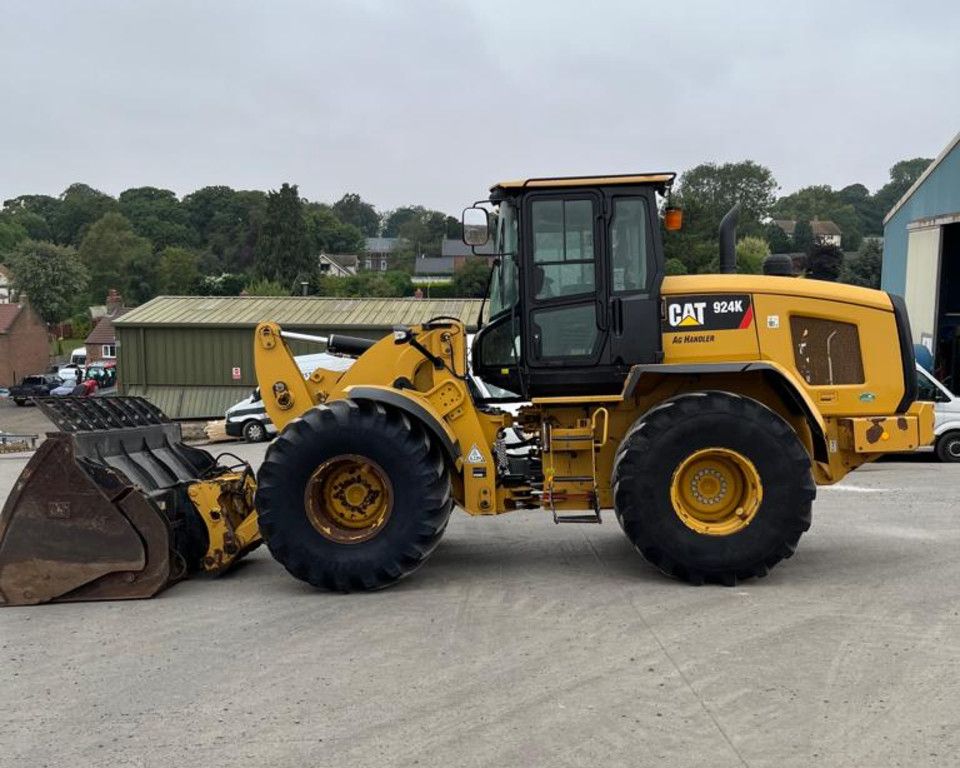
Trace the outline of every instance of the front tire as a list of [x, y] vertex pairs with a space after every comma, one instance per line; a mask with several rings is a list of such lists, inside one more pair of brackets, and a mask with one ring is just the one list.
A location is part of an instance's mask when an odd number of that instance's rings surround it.
[[384, 588], [411, 574], [427, 559], [441, 539], [453, 506], [451, 482], [445, 458], [423, 426], [400, 411], [375, 403], [340, 400], [316, 407], [288, 425], [271, 444], [259, 472], [256, 500], [260, 529], [272, 554], [292, 575], [315, 586], [343, 592]]
[[960, 431], [952, 431], [944, 434], [939, 437], [936, 442], [936, 452], [937, 456], [940, 461], [949, 463], [960, 462]]
[[677, 396], [650, 410], [633, 425], [619, 446], [615, 461], [613, 481], [616, 515], [625, 533], [643, 557], [667, 574], [694, 583], [712, 582], [733, 585], [740, 579], [765, 575], [777, 562], [792, 555], [802, 534], [810, 527], [812, 502], [816, 492], [809, 456], [792, 428], [779, 415], [755, 400], [729, 393], [712, 391]]
[[250, 420], [245, 423], [242, 430], [244, 438], [248, 443], [256, 443], [264, 441], [267, 437], [266, 429], [262, 422], [255, 420]]

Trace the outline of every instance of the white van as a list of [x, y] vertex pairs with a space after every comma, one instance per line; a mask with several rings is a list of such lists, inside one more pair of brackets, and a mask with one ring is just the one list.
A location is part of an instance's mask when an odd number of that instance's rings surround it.
[[[225, 429], [227, 434], [234, 437], [242, 437], [248, 442], [259, 442], [275, 435], [277, 431], [267, 415], [260, 396], [259, 390], [255, 389], [250, 395], [229, 408], [225, 415]], [[337, 356], [327, 353], [318, 353], [298, 356], [295, 359], [304, 377], [308, 378], [315, 369], [320, 367], [334, 371], [344, 371], [354, 362], [354, 358]]]
[[86, 360], [86, 347], [79, 347], [72, 350], [70, 357], [70, 364], [82, 367], [85, 366]]
[[917, 366], [918, 400], [935, 402], [935, 440], [934, 449], [939, 459], [946, 462], [960, 462], [960, 399], [944, 385], [918, 364]]

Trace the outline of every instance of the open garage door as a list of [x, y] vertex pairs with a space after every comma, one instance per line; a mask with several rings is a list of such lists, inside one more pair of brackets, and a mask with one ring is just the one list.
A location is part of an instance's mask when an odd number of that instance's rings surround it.
[[914, 344], [923, 343], [934, 354], [936, 347], [937, 313], [937, 300], [939, 295], [940, 277], [941, 227], [935, 226], [909, 230], [904, 298], [907, 304]]

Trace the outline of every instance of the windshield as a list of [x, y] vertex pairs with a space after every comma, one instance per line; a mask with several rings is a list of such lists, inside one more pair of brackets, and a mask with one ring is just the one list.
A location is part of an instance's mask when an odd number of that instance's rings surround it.
[[494, 268], [491, 281], [490, 302], [490, 316], [495, 316], [513, 307], [517, 300], [516, 271], [516, 262], [518, 246], [518, 228], [516, 208], [510, 201], [500, 203], [497, 227], [495, 235], [495, 250], [499, 257], [498, 263]]

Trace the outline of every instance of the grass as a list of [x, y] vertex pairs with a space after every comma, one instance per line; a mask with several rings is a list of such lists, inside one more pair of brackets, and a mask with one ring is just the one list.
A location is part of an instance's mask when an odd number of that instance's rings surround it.
[[54, 356], [69, 356], [73, 349], [84, 346], [84, 338], [80, 338], [66, 339], [50, 341], [50, 354]]

